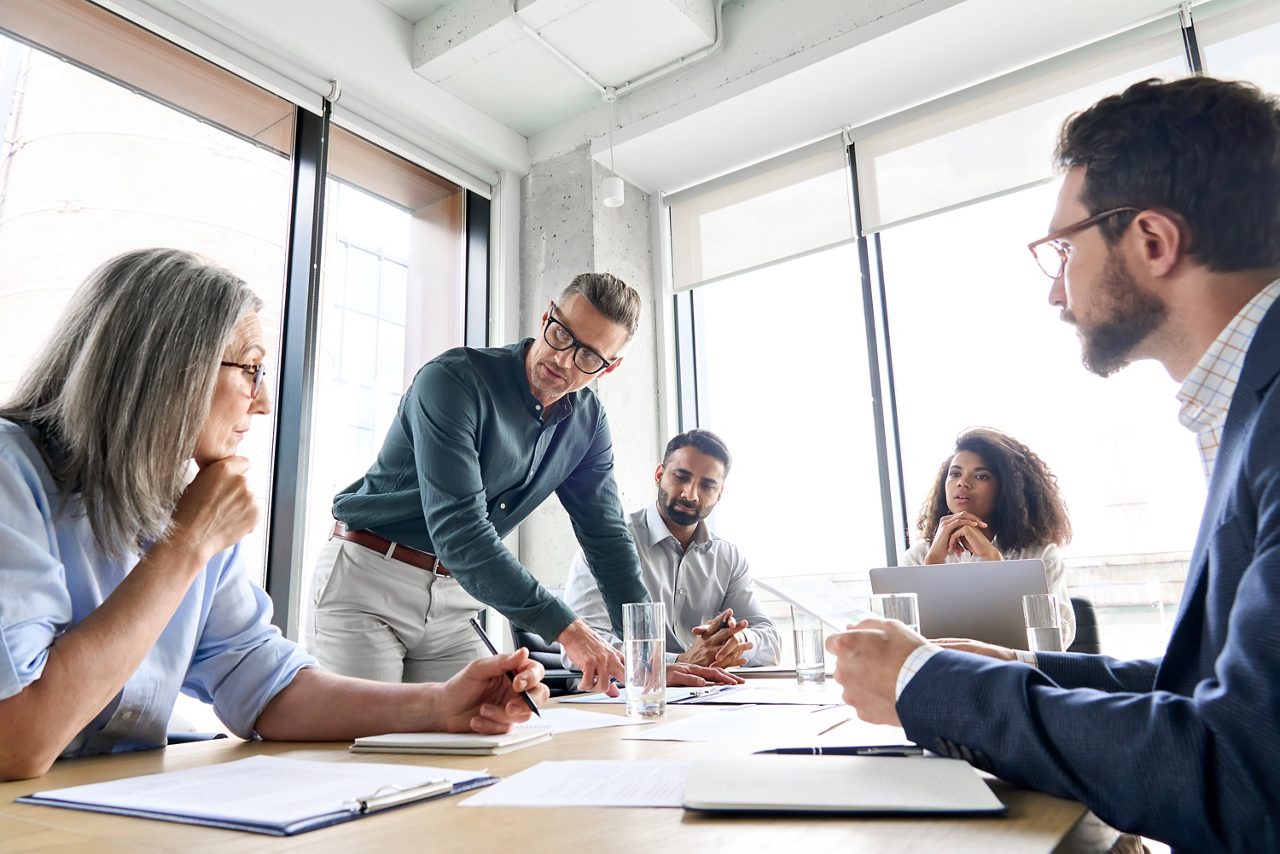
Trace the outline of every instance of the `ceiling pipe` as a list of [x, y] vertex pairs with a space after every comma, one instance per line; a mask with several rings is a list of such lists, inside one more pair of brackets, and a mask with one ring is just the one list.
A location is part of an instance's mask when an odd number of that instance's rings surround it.
[[720, 50], [724, 41], [723, 8], [724, 0], [714, 0], [714, 15], [715, 37], [711, 45], [676, 59], [635, 79], [613, 88], [602, 84], [576, 62], [551, 43], [537, 30], [527, 23], [519, 13], [517, 6], [519, 0], [511, 0], [511, 16], [524, 33], [546, 49], [594, 89], [607, 104], [620, 97], [660, 79], [680, 69], [690, 66], [708, 58]]

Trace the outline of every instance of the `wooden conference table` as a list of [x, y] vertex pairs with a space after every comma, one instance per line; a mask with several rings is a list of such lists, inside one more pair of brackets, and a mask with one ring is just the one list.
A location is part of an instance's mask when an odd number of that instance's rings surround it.
[[[61, 760], [39, 780], [0, 784], [0, 849], [7, 853], [40, 851], [95, 852], [181, 851], [185, 852], [392, 851], [413, 850], [475, 854], [502, 850], [527, 854], [562, 854], [574, 851], [644, 852], [684, 850], [772, 851], [846, 851], [1051, 852], [1086, 813], [1084, 806], [993, 780], [990, 784], [1009, 810], [1002, 818], [979, 818], [707, 817], [677, 809], [458, 808], [463, 796], [418, 804], [290, 838], [281, 838], [165, 822], [13, 803], [16, 797], [36, 791], [182, 769], [265, 754], [339, 762], [371, 761], [481, 769], [502, 777], [549, 759], [687, 759], [700, 753], [704, 745], [684, 742], [625, 741], [628, 728], [609, 728], [559, 734], [547, 742], [500, 756], [469, 757], [348, 754], [346, 743], [300, 744], [215, 740], [114, 756]], [[710, 707], [669, 706], [666, 721], [709, 712]], [[621, 706], [598, 707], [594, 710], [623, 713]]]

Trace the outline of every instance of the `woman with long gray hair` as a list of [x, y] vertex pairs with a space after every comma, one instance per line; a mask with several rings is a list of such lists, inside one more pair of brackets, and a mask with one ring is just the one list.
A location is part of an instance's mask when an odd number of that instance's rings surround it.
[[[326, 674], [270, 624], [270, 600], [243, 573], [238, 542], [255, 527], [259, 513], [244, 476], [249, 462], [236, 451], [254, 416], [270, 412], [258, 299], [239, 278], [188, 253], [155, 248], [127, 253], [101, 266], [76, 293], [58, 328], [0, 415], [0, 780], [40, 776], [58, 757], [164, 746], [165, 730], [179, 689], [205, 700], [236, 735], [288, 740], [336, 740], [389, 731], [429, 730], [502, 732], [530, 715], [517, 690], [545, 699], [541, 667], [523, 651], [474, 662], [446, 684], [391, 685]], [[199, 470], [188, 483], [190, 462]]]

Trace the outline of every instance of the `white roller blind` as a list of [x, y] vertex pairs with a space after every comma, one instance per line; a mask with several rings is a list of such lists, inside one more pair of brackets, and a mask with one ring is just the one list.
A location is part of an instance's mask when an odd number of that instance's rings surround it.
[[684, 290], [705, 282], [825, 248], [853, 238], [850, 179], [843, 140], [836, 136], [667, 197], [670, 214], [673, 281], [675, 290]]
[[987, 199], [1052, 179], [1051, 156], [1063, 118], [1132, 83], [1149, 77], [1176, 77], [1187, 73], [1177, 15], [1173, 15], [852, 131], [858, 171], [863, 230], [869, 233], [945, 210]]

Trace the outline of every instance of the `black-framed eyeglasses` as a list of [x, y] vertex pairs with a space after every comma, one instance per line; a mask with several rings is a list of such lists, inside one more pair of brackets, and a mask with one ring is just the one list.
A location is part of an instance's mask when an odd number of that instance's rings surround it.
[[553, 300], [547, 317], [543, 335], [546, 343], [555, 350], [562, 351], [572, 348], [575, 350], [573, 360], [576, 368], [586, 374], [596, 374], [610, 366], [615, 360], [608, 360], [593, 349], [577, 340], [563, 323], [555, 318], [556, 305]]
[[1063, 274], [1071, 252], [1063, 238], [1088, 228], [1116, 215], [1140, 212], [1140, 208], [1125, 206], [1104, 211], [1059, 229], [1029, 244], [1028, 248], [1042, 271], [1052, 279], [1059, 279]]
[[221, 366], [238, 368], [245, 374], [251, 378], [252, 384], [250, 398], [256, 399], [263, 382], [266, 372], [264, 363], [253, 364], [224, 361], [219, 362]]

